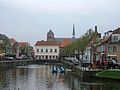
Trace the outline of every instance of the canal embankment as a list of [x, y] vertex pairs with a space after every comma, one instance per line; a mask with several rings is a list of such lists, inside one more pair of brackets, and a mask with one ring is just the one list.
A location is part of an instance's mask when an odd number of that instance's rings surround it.
[[97, 74], [93, 76], [93, 78], [98, 80], [105, 81], [119, 82], [120, 82], [120, 70], [116, 69], [112, 69], [110, 70], [104, 70], [98, 73], [95, 73]]
[[61, 64], [67, 68], [72, 70], [72, 72], [76, 72], [81, 78], [86, 78], [86, 79], [91, 77], [95, 75], [97, 73], [101, 71], [100, 69], [90, 69], [87, 67], [82, 67], [81, 64], [79, 64], [77, 65], [71, 62], [69, 62], [65, 60], [61, 60]]
[[76, 65], [75, 66], [72, 62], [64, 61], [66, 60], [61, 60], [61, 62], [65, 67], [70, 69], [74, 72], [76, 72], [81, 78], [86, 79], [90, 79], [90, 78], [95, 80], [106, 81], [110, 81], [118, 83], [117, 82], [119, 83], [120, 81], [120, 71], [118, 68], [117, 70], [113, 69], [109, 70], [95, 69], [90, 69], [87, 67], [82, 67], [80, 64]]
[[59, 63], [59, 61], [57, 60], [38, 60], [32, 59], [34, 60], [10, 60], [0, 61], [0, 68], [12, 68], [18, 66], [23, 66], [35, 64], [41, 64], [39, 65], [44, 64], [52, 64]]

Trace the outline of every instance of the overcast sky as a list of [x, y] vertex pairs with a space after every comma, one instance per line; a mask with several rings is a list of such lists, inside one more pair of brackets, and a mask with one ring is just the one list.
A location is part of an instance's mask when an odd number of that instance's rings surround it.
[[79, 37], [86, 32], [89, 28], [93, 28], [94, 30], [94, 26], [97, 25], [98, 27], [98, 31], [102, 33], [102, 35], [105, 31], [110, 30], [112, 30], [117, 28], [120, 27], [120, 0], [0, 0], [0, 33], [7, 35], [10, 38], [14, 38], [18, 41], [25, 41], [29, 42], [33, 45], [37, 41], [42, 39], [46, 40], [46, 34], [51, 28], [54, 33], [55, 33], [55, 37], [72, 37], [72, 25], [75, 24], [76, 30], [76, 37]]

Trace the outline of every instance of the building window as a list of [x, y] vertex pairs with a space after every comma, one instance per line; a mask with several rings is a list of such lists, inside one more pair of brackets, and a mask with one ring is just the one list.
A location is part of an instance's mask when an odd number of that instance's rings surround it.
[[48, 49], [46, 49], [46, 52], [48, 52]]
[[118, 36], [113, 36], [112, 39], [113, 43], [114, 42], [118, 41]]
[[52, 52], [52, 49], [50, 49], [50, 52]]
[[46, 55], [46, 59], [48, 59], [48, 55]]
[[41, 59], [41, 56], [39, 54], [39, 59]]
[[110, 46], [108, 46], [108, 52], [112, 52], [112, 47]]
[[37, 52], [39, 52], [39, 49], [37, 49]]
[[113, 51], [114, 53], [117, 52], [117, 47], [113, 46]]
[[55, 49], [55, 52], [57, 52], [57, 49]]
[[56, 59], [58, 59], [58, 56], [56, 56]]
[[43, 52], [43, 49], [41, 49], [41, 52]]
[[44, 55], [42, 55], [42, 59], [44, 59]]
[[36, 55], [36, 59], [38, 59], [38, 55]]
[[49, 56], [49, 59], [51, 59], [51, 56]]

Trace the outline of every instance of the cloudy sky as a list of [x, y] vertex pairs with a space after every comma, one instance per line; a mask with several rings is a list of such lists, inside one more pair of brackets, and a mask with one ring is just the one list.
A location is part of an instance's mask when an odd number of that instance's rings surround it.
[[76, 37], [79, 37], [86, 32], [89, 28], [93, 28], [94, 30], [94, 26], [97, 25], [98, 27], [98, 31], [102, 33], [102, 35], [105, 31], [110, 30], [112, 30], [117, 28], [120, 27], [120, 0], [0, 0], [0, 33], [5, 34], [9, 37], [14, 38], [18, 41], [25, 41], [30, 42], [33, 46], [37, 40], [42, 40], [42, 39], [46, 40], [46, 34], [51, 28], [54, 33], [55, 33], [55, 37], [72, 37], [72, 25], [75, 24], [76, 30]]

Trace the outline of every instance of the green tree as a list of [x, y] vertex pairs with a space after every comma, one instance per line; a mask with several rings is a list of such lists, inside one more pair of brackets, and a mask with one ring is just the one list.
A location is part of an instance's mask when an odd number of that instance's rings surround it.
[[78, 59], [79, 59], [79, 55], [81, 51], [82, 57], [83, 60], [83, 55], [85, 50], [91, 39], [94, 34], [94, 31], [90, 29], [86, 32], [86, 33], [79, 38], [74, 42], [69, 45], [63, 49], [62, 54], [62, 55], [69, 56], [74, 56], [74, 55], [76, 51], [78, 55]]

